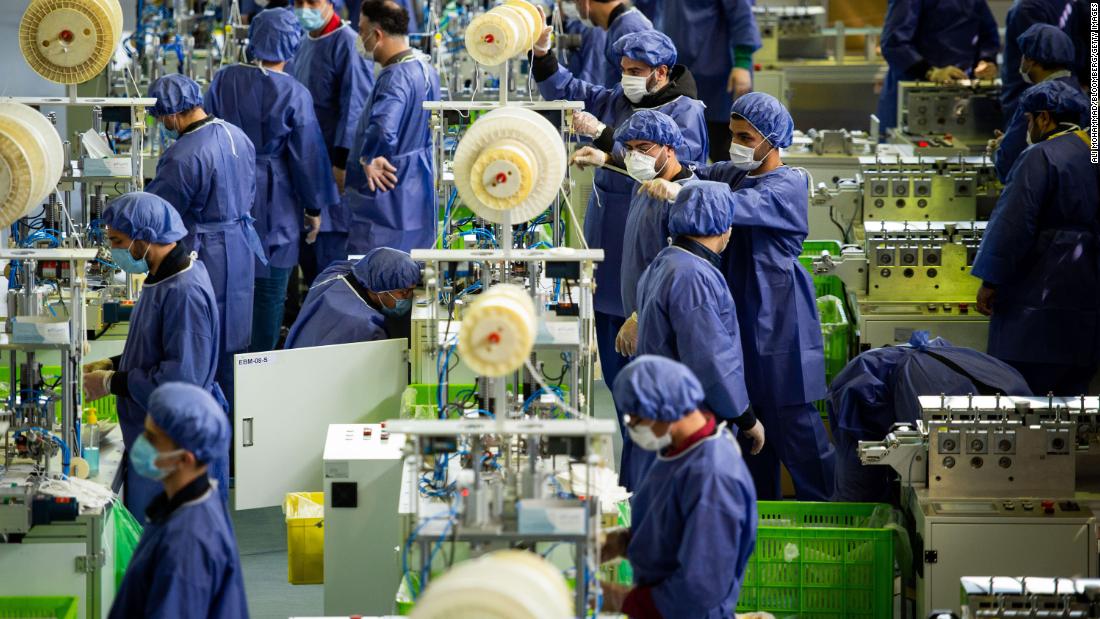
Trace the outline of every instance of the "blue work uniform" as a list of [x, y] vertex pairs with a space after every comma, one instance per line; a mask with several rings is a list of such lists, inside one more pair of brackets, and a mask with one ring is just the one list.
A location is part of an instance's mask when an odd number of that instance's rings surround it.
[[[729, 420], [740, 416], [751, 404], [746, 389], [738, 311], [717, 265], [718, 256], [694, 242], [680, 238], [675, 244], [662, 250], [642, 276], [638, 286], [638, 354], [663, 356], [680, 362], [694, 373], [704, 390], [706, 408], [722, 420]], [[620, 484], [630, 490], [638, 489], [654, 460], [654, 453], [636, 447], [627, 436], [624, 440], [620, 470]]]
[[[620, 278], [626, 221], [636, 184], [632, 178], [601, 168], [595, 171], [592, 192], [589, 198], [584, 223], [584, 235], [589, 247], [604, 250], [604, 260], [596, 270], [596, 291], [594, 296], [595, 326], [602, 374], [606, 384], [613, 385], [619, 370], [627, 361], [614, 350], [615, 339], [625, 320], [622, 299]], [[684, 139], [683, 145], [675, 151], [680, 162], [701, 161], [705, 159], [708, 146], [703, 104], [695, 98], [695, 84], [690, 72], [680, 64], [672, 68], [668, 85], [660, 91], [646, 96], [637, 104], [631, 103], [624, 95], [621, 85], [607, 88], [579, 80], [560, 64], [551, 75], [539, 82], [539, 90], [544, 99], [583, 101], [586, 109], [609, 128], [595, 142], [596, 146], [608, 151], [613, 149], [613, 131], [639, 109], [655, 109], [668, 115], [675, 121]], [[538, 80], [540, 59], [536, 59], [532, 69]], [[615, 149], [615, 156], [622, 159], [623, 149]], [[542, 58], [555, 63], [551, 53]]]
[[256, 272], [257, 286], [264, 280], [270, 280], [274, 288], [271, 295], [256, 294], [254, 299], [253, 330], [250, 351], [256, 352], [274, 349], [279, 336], [290, 270], [298, 263], [300, 242], [303, 236], [303, 218], [306, 213], [324, 218], [340, 201], [323, 137], [314, 112], [312, 99], [306, 87], [287, 74], [250, 65], [234, 65], [217, 72], [204, 99], [204, 109], [242, 129], [256, 147], [256, 198], [251, 212], [267, 256], [267, 265], [257, 261]]
[[351, 262], [347, 262], [335, 263], [318, 278], [318, 282], [310, 290], [306, 300], [286, 339], [285, 348], [289, 349], [382, 340], [389, 338], [385, 326], [385, 316], [369, 304], [365, 288], [355, 277], [351, 270]]
[[1036, 394], [1052, 391], [1057, 395], [1078, 395], [1085, 392], [1100, 360], [1100, 221], [1100, 171], [1090, 160], [1090, 144], [1086, 132], [1059, 133], [1026, 149], [1016, 161], [986, 229], [971, 273], [996, 289], [989, 328], [988, 353], [1018, 368]]
[[610, 71], [609, 76], [614, 76], [612, 80], [603, 83], [605, 87], [611, 88], [621, 80], [621, 68], [620, 57], [615, 54], [613, 49], [614, 43], [624, 36], [633, 33], [653, 30], [653, 25], [647, 17], [636, 8], [620, 5], [626, 10], [615, 10], [612, 14], [613, 18], [608, 27], [606, 34], [603, 54]]
[[[217, 303], [205, 265], [200, 261], [188, 260], [189, 265], [176, 273], [153, 283], [146, 282], [131, 316], [129, 333], [112, 382], [125, 375], [127, 397], [117, 397], [119, 423], [127, 451], [144, 429], [147, 401], [156, 387], [169, 382], [186, 382], [208, 389], [220, 403], [227, 404], [215, 380], [219, 357], [218, 343], [220, 330]], [[139, 521], [144, 521], [146, 506], [162, 490], [159, 482], [143, 477], [127, 466], [124, 497], [126, 506]], [[224, 464], [214, 467], [213, 475], [222, 483], [223, 493], [228, 489], [228, 471]]]
[[604, 51], [607, 44], [607, 31], [595, 26], [587, 26], [578, 19], [566, 19], [563, 29], [568, 34], [581, 34], [581, 48], [569, 52], [565, 64], [568, 70], [579, 79], [591, 83], [604, 85], [610, 88], [621, 79], [621, 70], [608, 64], [604, 55]]
[[[672, 202], [655, 199], [647, 191], [633, 193], [625, 227], [621, 276], [621, 291], [624, 314], [628, 316], [638, 310], [637, 295], [638, 283], [643, 273], [661, 251], [669, 245], [670, 238], [668, 218], [672, 208]], [[694, 173], [685, 166], [682, 177], [674, 181], [681, 186], [694, 179]]]
[[171, 500], [161, 493], [153, 507], [153, 517], [145, 526], [110, 611], [110, 619], [127, 619], [135, 617], [155, 617], [189, 619], [246, 619], [249, 615], [237, 545], [226, 508], [212, 482], [203, 477], [182, 489]]
[[995, 61], [1000, 48], [1000, 41], [997, 25], [986, 0], [890, 0], [883, 30], [881, 48], [889, 67], [878, 105], [877, 115], [883, 132], [897, 125], [898, 81], [922, 81], [929, 68], [953, 65], [968, 72], [981, 60]]
[[719, 427], [716, 433], [671, 456], [659, 455], [631, 502], [632, 517], [631, 536], [626, 555], [633, 569], [636, 587], [649, 587], [652, 600], [663, 617], [693, 619], [726, 619], [733, 616], [749, 559], [755, 549], [757, 522], [756, 496], [750, 476], [737, 444], [728, 430]]
[[[331, 32], [315, 37], [307, 33], [296, 55], [286, 66], [286, 72], [306, 86], [312, 96], [314, 109], [331, 162], [340, 169], [349, 164], [349, 152], [353, 144], [361, 115], [375, 82], [372, 66], [356, 52], [357, 33], [345, 23]], [[347, 259], [348, 214], [346, 205], [341, 202], [328, 210], [323, 218], [321, 232], [312, 250], [315, 254], [316, 271], [320, 272], [333, 262]]]
[[[438, 221], [433, 180], [434, 157], [429, 112], [423, 108], [423, 102], [440, 100], [439, 76], [426, 57], [413, 49], [385, 66], [379, 75], [369, 101], [360, 119], [360, 125], [349, 156], [345, 198], [350, 214], [348, 250], [352, 254], [364, 254], [377, 247], [389, 247], [407, 252], [417, 248], [429, 248], [434, 245]], [[380, 156], [386, 158], [396, 169], [397, 185], [390, 191], [370, 190], [361, 162], [367, 163]]]
[[[417, 19], [413, 6], [414, 0], [394, 0], [394, 2], [406, 10], [409, 16], [409, 32], [417, 32], [418, 28]], [[358, 29], [359, 17], [361, 14], [361, 8], [362, 0], [347, 0], [347, 15], [356, 31]]]
[[1019, 71], [1022, 58], [1022, 53], [1017, 40], [1029, 27], [1037, 23], [1053, 25], [1065, 30], [1072, 10], [1073, 0], [1017, 0], [1008, 11], [1005, 24], [1005, 36], [1000, 75], [1002, 82], [1001, 98], [1002, 110], [1007, 128], [1012, 126], [1016, 107], [1020, 96], [1029, 86], [1023, 79]]
[[830, 425], [837, 449], [836, 490], [832, 500], [846, 502], [889, 502], [896, 473], [888, 466], [862, 466], [858, 456], [858, 441], [882, 441], [895, 423], [912, 423], [923, 417], [917, 397], [924, 395], [996, 395], [1026, 396], [1032, 394], [1026, 382], [1015, 369], [991, 356], [971, 349], [955, 346], [940, 338], [930, 339], [927, 332], [917, 331], [907, 345], [885, 347], [864, 352], [849, 363], [831, 383], [828, 399]]
[[812, 277], [798, 262], [808, 230], [808, 179], [800, 171], [786, 166], [752, 177], [726, 162], [698, 168], [695, 173], [702, 179], [725, 182], [735, 188], [730, 197], [734, 223], [729, 246], [723, 254], [722, 268], [736, 306], [742, 332], [747, 387], [755, 412], [768, 433], [762, 453], [746, 458], [762, 501], [780, 498], [780, 460], [791, 473], [799, 500], [827, 500], [833, 493], [834, 452], [813, 402], [826, 394], [823, 342]]
[[[1027, 146], [1028, 121], [1025, 113], [1014, 105], [1014, 111], [998, 148], [994, 156], [995, 170], [1002, 183], [1006, 182], [1010, 171], [1019, 156]], [[1081, 86], [1076, 77], [1068, 71], [1053, 74], [1048, 79], [1061, 81], [1076, 89], [1081, 91]], [[1084, 110], [1079, 120], [1079, 127], [1086, 127], [1089, 123], [1088, 111]]]

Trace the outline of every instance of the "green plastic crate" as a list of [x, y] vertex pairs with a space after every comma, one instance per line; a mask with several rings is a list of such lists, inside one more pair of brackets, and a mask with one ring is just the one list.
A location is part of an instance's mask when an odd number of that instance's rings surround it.
[[833, 256], [839, 256], [842, 248], [840, 241], [830, 240], [824, 240], [820, 241], [810, 240], [803, 241], [803, 248], [799, 260], [802, 265], [810, 271], [812, 268], [812, 262], [813, 258], [820, 256], [822, 251], [827, 251]]
[[750, 558], [737, 607], [738, 612], [765, 611], [780, 617], [849, 618], [858, 617], [879, 618], [892, 616], [894, 572], [893, 530], [885, 527], [893, 521], [891, 507], [882, 504], [773, 502], [761, 501], [757, 507], [759, 515], [756, 549]]
[[844, 368], [848, 361], [851, 326], [846, 314], [843, 299], [834, 295], [823, 295], [816, 300], [821, 323], [821, 327], [824, 343], [826, 374], [826, 379], [829, 383]]
[[49, 597], [0, 596], [0, 619], [76, 619], [78, 615], [78, 598], [65, 596]]

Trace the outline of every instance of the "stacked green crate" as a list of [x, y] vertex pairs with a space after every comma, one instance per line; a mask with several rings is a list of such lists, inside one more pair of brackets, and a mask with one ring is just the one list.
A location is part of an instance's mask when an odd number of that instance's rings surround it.
[[[813, 275], [814, 286], [821, 323], [825, 354], [826, 380], [829, 384], [848, 362], [850, 356], [854, 331], [848, 319], [849, 314], [846, 310], [846, 296], [843, 283], [837, 275]], [[799, 262], [812, 273], [812, 260], [823, 252], [839, 257], [841, 250], [840, 241], [805, 241]], [[823, 418], [827, 416], [826, 401], [821, 400], [814, 403]]]

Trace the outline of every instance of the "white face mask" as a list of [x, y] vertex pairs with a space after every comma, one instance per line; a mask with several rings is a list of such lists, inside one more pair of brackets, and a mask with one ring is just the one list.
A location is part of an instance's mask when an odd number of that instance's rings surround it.
[[628, 433], [631, 440], [640, 448], [647, 451], [658, 451], [672, 444], [671, 434], [667, 433], [659, 437], [654, 434], [652, 426], [640, 424], [636, 426], [628, 426]]
[[649, 93], [647, 83], [650, 76], [638, 76], [622, 75], [621, 82], [624, 94], [631, 103], [638, 103]]
[[755, 160], [755, 150], [754, 148], [735, 143], [731, 143], [730, 152], [730, 161], [737, 169], [745, 171], [753, 171], [760, 167], [764, 159]]
[[638, 151], [631, 151], [626, 154], [625, 161], [626, 169], [630, 176], [639, 181], [645, 181], [653, 179], [657, 176], [656, 165], [657, 158]]
[[1028, 70], [1025, 69], [1022, 63], [1019, 68], [1019, 72], [1023, 81], [1027, 84], [1034, 84], [1034, 80], [1031, 77]]

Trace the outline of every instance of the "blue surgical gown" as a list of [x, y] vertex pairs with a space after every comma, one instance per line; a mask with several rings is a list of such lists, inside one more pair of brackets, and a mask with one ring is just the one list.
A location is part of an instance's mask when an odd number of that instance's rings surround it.
[[1017, 0], [1008, 11], [1005, 24], [1006, 29], [1000, 75], [1002, 82], [1001, 101], [1006, 127], [1011, 127], [1013, 117], [1019, 98], [1029, 85], [1024, 81], [1019, 71], [1022, 54], [1016, 39], [1031, 26], [1038, 23], [1053, 25], [1065, 29], [1073, 0]]
[[[1027, 118], [1023, 111], [1014, 106], [1014, 110], [999, 147], [994, 156], [995, 167], [998, 177], [1002, 183], [1006, 181], [1013, 165], [1019, 156], [1027, 146]], [[1061, 81], [1076, 89], [1081, 90], [1080, 84], [1075, 76], [1068, 74], [1054, 79]], [[1087, 108], [1079, 120], [1079, 126], [1083, 128], [1089, 125], [1089, 116]]]
[[[626, 220], [635, 183], [632, 178], [604, 169], [597, 169], [594, 176], [593, 191], [588, 201], [584, 224], [584, 235], [589, 247], [603, 249], [605, 256], [596, 273], [595, 310], [609, 315], [623, 317], [620, 273]], [[557, 73], [537, 85], [545, 100], [568, 100], [585, 102], [585, 110], [609, 127], [617, 127], [632, 115], [636, 109], [623, 94], [621, 85], [608, 88], [579, 80], [564, 67], [559, 66]], [[674, 119], [684, 138], [684, 144], [676, 152], [679, 162], [705, 161], [708, 145], [703, 103], [683, 95], [656, 108]]]
[[218, 498], [218, 492], [211, 487], [204, 495], [180, 506], [163, 521], [147, 523], [127, 569], [109, 615], [113, 619], [145, 618], [246, 619], [249, 615], [237, 544], [224, 503]]
[[[249, 65], [233, 65], [217, 72], [204, 99], [204, 109], [242, 129], [256, 147], [256, 198], [252, 211], [257, 231], [263, 242], [269, 267], [290, 268], [297, 264], [305, 209], [319, 210], [324, 219], [339, 199], [326, 147], [309, 91], [290, 75]], [[267, 277], [267, 266], [257, 262], [256, 277]]]
[[[669, 201], [655, 199], [646, 192], [635, 192], [631, 200], [625, 228], [621, 275], [621, 291], [624, 314], [628, 316], [638, 310], [637, 297], [638, 283], [643, 273], [661, 251], [669, 245], [670, 235], [668, 225], [668, 219], [672, 206]], [[692, 176], [676, 181], [681, 185], [693, 179]]]
[[702, 179], [726, 182], [732, 185], [731, 204], [734, 221], [730, 243], [723, 255], [723, 269], [734, 300], [741, 325], [748, 391], [754, 406], [776, 408], [812, 402], [825, 396], [825, 375], [823, 342], [812, 276], [797, 262], [808, 231], [808, 179], [798, 170], [784, 166], [757, 176], [748, 176], [726, 162], [698, 168], [695, 173]]
[[631, 540], [625, 553], [634, 571], [635, 586], [651, 587], [653, 601], [663, 617], [683, 619], [727, 619], [733, 617], [750, 556], [755, 548], [757, 523], [756, 492], [739, 448], [728, 430], [720, 428], [716, 434], [693, 445], [682, 453], [671, 457], [660, 455], [632, 499]]
[[995, 61], [1000, 48], [1000, 40], [996, 23], [986, 0], [890, 0], [882, 35], [881, 51], [889, 67], [879, 102], [877, 114], [882, 132], [897, 125], [898, 81], [923, 80], [926, 68], [952, 65], [969, 72], [982, 59]]
[[1027, 148], [1017, 159], [990, 219], [972, 269], [972, 274], [996, 288], [988, 340], [988, 353], [1004, 361], [1086, 367], [1096, 364], [1100, 353], [1100, 255], [1100, 170], [1089, 161], [1090, 149], [1080, 133], [1065, 133]]
[[285, 348], [287, 349], [383, 340], [388, 338], [385, 326], [385, 317], [368, 303], [348, 280], [353, 275], [349, 273], [333, 276], [331, 268], [317, 278], [318, 283], [312, 287], [286, 339]]
[[[414, 53], [403, 60], [385, 67], [379, 75], [369, 101], [360, 119], [360, 125], [349, 156], [345, 198], [350, 214], [348, 249], [349, 254], [364, 254], [377, 247], [389, 247], [408, 252], [415, 248], [431, 248], [434, 244], [438, 222], [433, 180], [434, 157], [429, 112], [423, 108], [423, 102], [440, 100], [439, 75], [422, 55]], [[361, 162], [369, 162], [380, 156], [384, 157], [396, 168], [397, 186], [388, 191], [370, 191]]]
[[[679, 361], [692, 370], [704, 389], [706, 408], [723, 420], [737, 418], [749, 407], [737, 309], [719, 270], [705, 259], [677, 246], [669, 246], [661, 251], [643, 275], [638, 285], [638, 355], [660, 355]], [[628, 489], [637, 489], [653, 461], [653, 453], [637, 448], [627, 438], [623, 445], [620, 481]]]
[[727, 91], [729, 76], [733, 68], [733, 47], [746, 47], [755, 51], [761, 47], [759, 32], [752, 10], [752, 0], [665, 0], [654, 4], [661, 4], [656, 20], [658, 27], [672, 39], [678, 52], [678, 62], [687, 66], [696, 77], [700, 99], [706, 104], [706, 120], [716, 122], [728, 122], [733, 96]]
[[578, 19], [566, 19], [563, 30], [568, 34], [581, 34], [581, 47], [568, 53], [565, 64], [569, 71], [579, 79], [591, 83], [604, 85], [610, 88], [620, 81], [621, 71], [607, 63], [604, 53], [607, 39], [607, 31], [595, 26], [587, 26]]
[[250, 139], [234, 125], [216, 119], [183, 135], [163, 153], [157, 165], [156, 176], [146, 187], [146, 191], [162, 197], [176, 208], [188, 230], [184, 243], [196, 252], [208, 271], [218, 305], [222, 354], [247, 350], [251, 337], [253, 286], [256, 259], [265, 256], [262, 243], [252, 223], [251, 211], [255, 194], [255, 149]]
[[[348, 151], [352, 148], [362, 111], [373, 89], [375, 80], [372, 66], [356, 52], [357, 33], [345, 24], [331, 32], [316, 38], [308, 34], [303, 37], [301, 46], [293, 59], [286, 65], [286, 72], [306, 86], [312, 96], [314, 110], [331, 160], [337, 159], [336, 148]], [[322, 233], [348, 233], [348, 215], [346, 205], [340, 203], [327, 211], [322, 222]], [[350, 158], [349, 167], [355, 162]]]
[[888, 502], [890, 497], [892, 481], [896, 476], [889, 466], [862, 466], [857, 451], [859, 441], [878, 441], [883, 439], [895, 423], [913, 423], [922, 417], [918, 397], [922, 395], [958, 395], [977, 394], [1030, 395], [1028, 384], [1015, 369], [991, 356], [971, 349], [954, 346], [939, 337], [928, 341], [927, 333], [917, 332], [909, 345], [885, 347], [865, 352], [852, 361], [839, 373], [831, 384], [828, 399], [830, 425], [837, 449], [835, 501], [856, 502]]
[[[144, 285], [131, 317], [129, 332], [118, 369], [125, 372], [130, 396], [117, 399], [118, 417], [127, 450], [143, 431], [148, 398], [157, 387], [168, 382], [187, 382], [210, 390], [217, 400], [225, 404], [225, 399], [214, 380], [218, 357], [219, 325], [217, 304], [205, 264], [194, 260], [188, 268], [159, 282]], [[159, 482], [142, 477], [128, 468], [124, 495], [126, 505], [139, 521], [144, 521], [146, 505], [162, 490]], [[220, 481], [223, 492], [228, 490], [228, 471], [224, 463], [215, 466], [212, 475]]]

